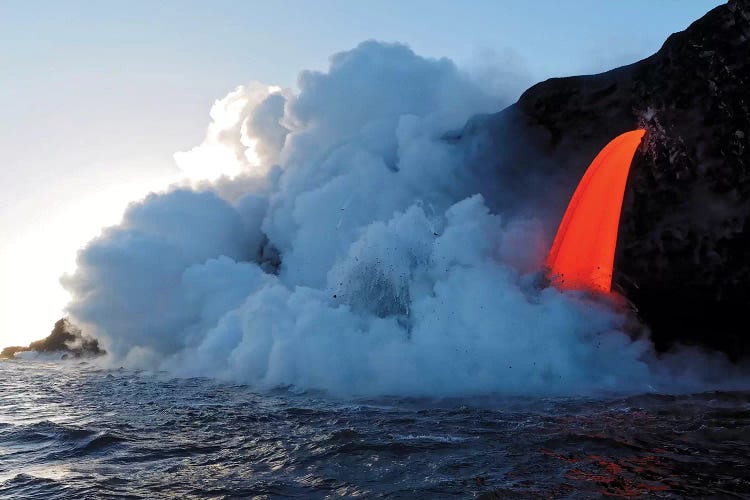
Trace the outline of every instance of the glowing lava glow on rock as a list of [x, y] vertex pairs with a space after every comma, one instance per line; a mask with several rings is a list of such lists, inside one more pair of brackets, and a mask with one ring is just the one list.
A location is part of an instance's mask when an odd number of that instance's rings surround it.
[[560, 289], [588, 290], [605, 293], [610, 293], [619, 222], [625, 187], [632, 159], [646, 131], [640, 129], [621, 134], [604, 147], [590, 165], [575, 191], [562, 220], [546, 262], [552, 282]]

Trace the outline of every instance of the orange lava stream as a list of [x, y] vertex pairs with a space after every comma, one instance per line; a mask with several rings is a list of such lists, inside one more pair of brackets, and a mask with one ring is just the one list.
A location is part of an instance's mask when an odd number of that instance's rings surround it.
[[646, 131], [640, 129], [621, 134], [604, 147], [590, 165], [575, 191], [562, 220], [546, 262], [552, 282], [560, 289], [589, 290], [604, 293], [610, 293], [620, 215], [625, 187], [632, 159]]

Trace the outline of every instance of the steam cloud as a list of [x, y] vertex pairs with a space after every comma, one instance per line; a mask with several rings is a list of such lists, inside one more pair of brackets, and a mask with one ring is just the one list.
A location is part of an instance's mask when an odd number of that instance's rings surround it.
[[338, 394], [444, 395], [488, 392], [556, 394], [654, 390], [670, 380], [668, 363], [655, 361], [649, 341], [632, 339], [621, 331], [626, 318], [604, 305], [576, 295], [534, 287], [535, 273], [542, 264], [552, 229], [513, 210], [491, 214], [479, 192], [485, 179], [465, 166], [463, 150], [443, 137], [478, 112], [494, 112], [507, 103], [502, 96], [490, 95], [447, 59], [422, 59], [405, 46], [368, 42], [332, 57], [328, 72], [302, 72], [297, 93], [257, 84], [240, 87], [215, 104], [205, 142], [174, 157], [189, 177], [215, 180], [150, 196], [129, 208], [121, 224], [107, 230], [79, 253], [77, 271], [62, 280], [73, 296], [68, 312], [101, 340], [115, 363], [169, 371], [179, 375], [206, 376], [248, 383], [259, 388], [323, 389]]

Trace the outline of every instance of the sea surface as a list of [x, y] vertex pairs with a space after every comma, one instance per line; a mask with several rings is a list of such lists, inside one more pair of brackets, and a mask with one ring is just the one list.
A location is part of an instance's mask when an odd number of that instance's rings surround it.
[[462, 399], [394, 399], [340, 400], [320, 394], [259, 393], [247, 386], [222, 384], [208, 379], [170, 379], [167, 375], [100, 369], [86, 363], [66, 362], [0, 361], [0, 498], [295, 498], [360, 497], [371, 498], [682, 498], [687, 497], [750, 498], [750, 393], [707, 393], [682, 396], [650, 395], [622, 398], [508, 398], [492, 396]]

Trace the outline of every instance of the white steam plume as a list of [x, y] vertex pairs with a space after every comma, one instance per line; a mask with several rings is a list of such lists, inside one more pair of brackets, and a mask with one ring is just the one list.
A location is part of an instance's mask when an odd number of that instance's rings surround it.
[[328, 72], [302, 72], [297, 94], [258, 84], [240, 87], [215, 104], [206, 140], [192, 151], [175, 155], [180, 166], [193, 178], [243, 174], [195, 189], [181, 189], [153, 196], [129, 208], [120, 226], [109, 229], [80, 252], [77, 271], [63, 280], [74, 297], [68, 308], [74, 319], [102, 340], [114, 362], [245, 382], [262, 389], [288, 385], [300, 389], [321, 389], [340, 394], [391, 394], [436, 395], [494, 392], [515, 393], [589, 393], [605, 390], [645, 391], [668, 379], [654, 362], [650, 343], [622, 334], [623, 317], [602, 304], [551, 289], [538, 290], [533, 283], [549, 243], [541, 223], [513, 213], [491, 214], [479, 192], [483, 181], [463, 163], [465, 151], [443, 137], [477, 113], [494, 111], [507, 103], [478, 86], [449, 60], [422, 59], [405, 46], [367, 42], [332, 57]]

